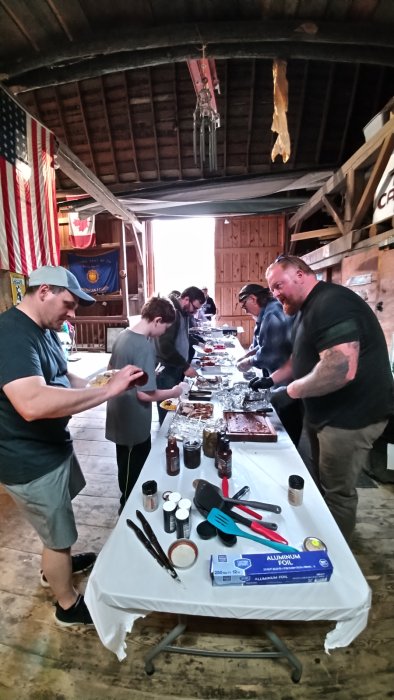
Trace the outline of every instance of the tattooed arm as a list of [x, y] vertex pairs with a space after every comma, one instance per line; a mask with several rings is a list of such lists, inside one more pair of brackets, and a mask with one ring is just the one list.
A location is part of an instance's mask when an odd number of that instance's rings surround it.
[[287, 392], [291, 398], [302, 398], [323, 396], [338, 390], [354, 379], [357, 371], [359, 352], [359, 342], [354, 341], [352, 342], [339, 344], [324, 350], [320, 354], [320, 360], [309, 374], [292, 382], [287, 388]]

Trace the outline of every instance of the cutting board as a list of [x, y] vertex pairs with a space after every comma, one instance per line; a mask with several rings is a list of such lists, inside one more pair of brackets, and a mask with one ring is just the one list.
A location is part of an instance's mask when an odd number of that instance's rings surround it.
[[278, 441], [277, 434], [268, 418], [263, 415], [252, 413], [235, 412], [225, 411], [223, 414], [227, 424], [227, 436], [233, 441], [245, 441], [274, 442]]

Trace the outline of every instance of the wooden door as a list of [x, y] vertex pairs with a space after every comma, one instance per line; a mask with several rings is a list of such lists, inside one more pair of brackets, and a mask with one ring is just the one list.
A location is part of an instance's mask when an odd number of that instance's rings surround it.
[[245, 348], [251, 343], [255, 321], [241, 309], [238, 299], [238, 293], [241, 287], [250, 282], [258, 283], [266, 287], [265, 271], [269, 264], [285, 249], [285, 215], [272, 215], [260, 217], [240, 217], [229, 219], [229, 223], [224, 223], [226, 219], [217, 219], [215, 230], [215, 299], [220, 317], [220, 324], [227, 323], [228, 325], [241, 326], [245, 329], [240, 339]]

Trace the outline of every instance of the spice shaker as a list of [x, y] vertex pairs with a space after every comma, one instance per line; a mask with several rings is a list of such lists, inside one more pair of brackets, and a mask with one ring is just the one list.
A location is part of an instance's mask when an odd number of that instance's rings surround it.
[[176, 533], [177, 539], [189, 539], [190, 535], [190, 512], [186, 509], [180, 508], [175, 512], [176, 529]]
[[291, 505], [296, 506], [300, 506], [303, 501], [303, 496], [304, 480], [301, 476], [295, 475], [290, 475], [288, 482], [288, 501]]
[[176, 531], [176, 526], [175, 513], [177, 509], [177, 504], [173, 501], [168, 501], [168, 500], [164, 502], [163, 507], [164, 530], [168, 533], [172, 533]]
[[156, 510], [158, 506], [158, 502], [157, 481], [153, 480], [142, 483], [143, 505], [144, 510], [148, 512], [152, 512]]

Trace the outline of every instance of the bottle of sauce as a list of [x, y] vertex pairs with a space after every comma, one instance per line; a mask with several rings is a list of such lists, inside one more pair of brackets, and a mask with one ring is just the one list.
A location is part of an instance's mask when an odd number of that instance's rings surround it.
[[180, 454], [178, 445], [175, 437], [171, 436], [168, 439], [168, 443], [165, 451], [166, 453], [166, 471], [168, 475], [174, 476], [180, 474]]
[[230, 447], [230, 440], [227, 438], [222, 438], [218, 450], [218, 474], [219, 478], [225, 478], [223, 477], [231, 478], [232, 472], [232, 451]]
[[217, 438], [215, 454], [215, 466], [217, 470], [218, 468], [218, 454], [221, 444], [222, 440], [226, 438], [226, 431], [224, 430], [219, 430], [217, 433]]

